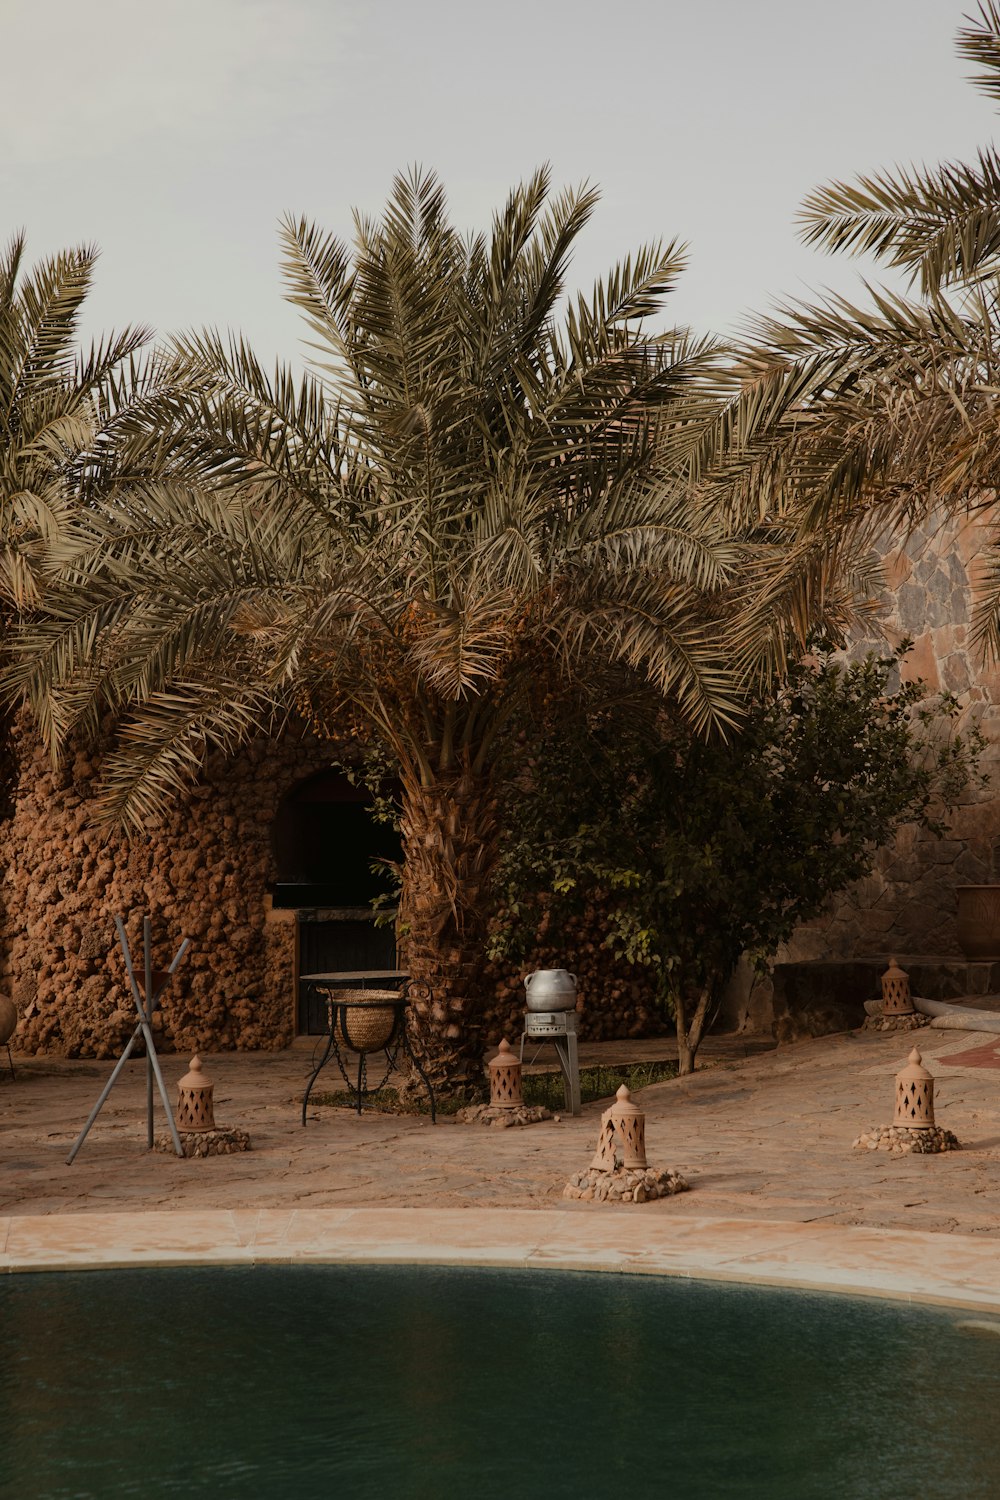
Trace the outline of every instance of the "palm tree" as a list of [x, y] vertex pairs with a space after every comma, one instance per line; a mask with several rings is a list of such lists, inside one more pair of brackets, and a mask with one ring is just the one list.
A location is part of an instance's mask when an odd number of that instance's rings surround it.
[[[101, 430], [108, 411], [109, 380], [146, 338], [144, 330], [127, 330], [80, 355], [77, 344], [80, 313], [91, 284], [97, 251], [83, 246], [49, 257], [27, 273], [24, 266], [25, 239], [18, 233], [0, 255], [0, 660], [6, 655], [12, 624], [19, 613], [38, 608], [42, 592], [41, 572], [46, 548], [63, 535], [81, 493], [96, 486], [101, 468]], [[9, 794], [12, 773], [9, 711], [0, 717], [0, 801]]]
[[[762, 503], [778, 511], [796, 534], [796, 548], [845, 547], [855, 555], [873, 536], [899, 534], [935, 507], [964, 512], [991, 507], [1000, 478], [1000, 202], [1000, 154], [989, 146], [973, 165], [953, 161], [931, 169], [900, 169], [818, 189], [802, 207], [804, 239], [832, 250], [869, 251], [891, 268], [904, 269], [919, 286], [916, 298], [868, 285], [858, 304], [842, 297], [784, 308], [775, 318], [760, 320], [733, 368], [739, 391], [728, 416], [742, 443], [761, 437], [754, 459], [737, 477], [733, 491], [747, 514]], [[978, 68], [975, 81], [989, 96], [1000, 99], [1000, 5], [988, 0], [958, 33], [958, 50]], [[1000, 652], [1000, 554], [995, 546], [985, 560], [973, 631], [988, 653]], [[770, 585], [781, 592], [777, 573]]]
[[558, 316], [571, 248], [597, 201], [590, 188], [551, 197], [543, 170], [512, 193], [487, 234], [464, 239], [449, 223], [442, 185], [428, 173], [400, 177], [379, 221], [357, 219], [354, 251], [301, 220], [283, 226], [287, 286], [312, 331], [318, 374], [297, 380], [280, 370], [270, 379], [244, 344], [208, 334], [179, 341], [169, 374], [117, 419], [118, 467], [132, 489], [93, 497], [49, 559], [59, 564], [42, 614], [21, 633], [13, 687], [32, 701], [54, 749], [111, 711], [122, 727], [107, 763], [103, 813], [136, 826], [198, 772], [207, 745], [230, 746], [299, 714], [321, 734], [384, 746], [399, 773], [404, 857], [401, 908], [416, 1002], [416, 1034], [438, 1083], [461, 1084], [477, 1064], [477, 982], [496, 833], [497, 755], [547, 692], [585, 687], [618, 670], [642, 676], [682, 720], [705, 734], [737, 720], [743, 670], [725, 636], [727, 587], [770, 545], [730, 529], [704, 474], [724, 438], [717, 392], [720, 351], [677, 330], [653, 336], [644, 330], [683, 265], [677, 245], [644, 248]]
[[[977, 163], [947, 162], [933, 168], [902, 168], [820, 188], [806, 199], [801, 214], [805, 241], [833, 250], [869, 251], [890, 266], [904, 270], [926, 296], [949, 285], [963, 285], [1000, 272], [1000, 155], [992, 145], [979, 151]], [[977, 13], [957, 33], [957, 51], [978, 69], [972, 80], [988, 97], [1000, 101], [1000, 7], [995, 0], [982, 0]]]

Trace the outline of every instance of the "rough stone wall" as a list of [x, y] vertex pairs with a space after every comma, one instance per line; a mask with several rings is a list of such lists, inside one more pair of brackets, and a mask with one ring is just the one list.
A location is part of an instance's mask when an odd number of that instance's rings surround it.
[[894, 843], [879, 852], [873, 873], [832, 903], [829, 914], [801, 927], [781, 957], [783, 961], [848, 958], [897, 952], [933, 955], [957, 955], [956, 886], [989, 882], [1000, 877], [1000, 669], [986, 664], [972, 641], [973, 591], [987, 543], [988, 514], [960, 522], [933, 520], [914, 531], [905, 544], [886, 548], [883, 559], [888, 587], [882, 599], [883, 611], [868, 638], [854, 642], [851, 655], [860, 655], [887, 640], [894, 645], [908, 637], [915, 643], [902, 672], [907, 679], [923, 678], [931, 691], [953, 692], [963, 708], [962, 725], [978, 723], [989, 744], [981, 766], [990, 778], [986, 789], [970, 794], [949, 818], [945, 836], [940, 839], [911, 825], [903, 828]]
[[[3, 931], [0, 989], [11, 995], [21, 1015], [16, 1044], [28, 1052], [104, 1057], [116, 1056], [134, 1029], [135, 1012], [114, 928], [115, 915], [124, 917], [134, 960], [141, 965], [142, 916], [151, 918], [155, 967], [166, 968], [183, 936], [192, 942], [162, 1000], [161, 1043], [166, 1051], [275, 1048], [289, 1044], [296, 1028], [294, 978], [295, 916], [291, 910], [272, 910], [268, 893], [276, 874], [270, 831], [278, 804], [289, 787], [331, 761], [330, 748], [308, 739], [256, 745], [233, 761], [210, 761], [203, 782], [140, 839], [105, 835], [92, 826], [92, 800], [99, 767], [89, 755], [79, 754], [57, 773], [27, 731], [19, 734], [20, 771], [13, 817], [6, 830], [2, 892]], [[525, 967], [576, 967], [580, 976], [581, 1036], [590, 1040], [653, 1033], [666, 1026], [644, 972], [616, 962], [600, 944], [598, 915], [593, 912], [538, 950]], [[488, 1002], [481, 1021], [484, 1046], [519, 1034], [525, 1007], [520, 971], [496, 964], [487, 971]]]
[[616, 960], [602, 942], [606, 927], [599, 909], [592, 907], [562, 925], [558, 934], [542, 934], [536, 948], [520, 970], [498, 962], [487, 969], [488, 987], [496, 998], [484, 1015], [484, 1041], [492, 1048], [502, 1037], [518, 1037], [523, 1029], [525, 1006], [523, 975], [537, 968], [567, 968], [576, 974], [578, 981], [578, 1036], [583, 1041], [617, 1040], [632, 1037], [650, 1037], [673, 1031], [673, 1021], [657, 1005], [649, 969]]
[[[970, 793], [949, 817], [943, 838], [907, 825], [893, 842], [878, 852], [872, 874], [832, 900], [826, 914], [802, 926], [776, 957], [778, 966], [817, 965], [871, 959], [879, 971], [891, 955], [934, 958], [960, 957], [956, 926], [957, 886], [1000, 881], [1000, 670], [986, 662], [972, 640], [974, 593], [996, 515], [988, 511], [967, 520], [947, 523], [932, 517], [902, 544], [886, 544], [882, 556], [887, 586], [881, 600], [882, 610], [867, 635], [852, 642], [852, 657], [910, 638], [914, 644], [902, 671], [907, 680], [922, 678], [932, 692], [954, 693], [963, 710], [959, 728], [978, 724], [988, 743], [981, 765], [988, 778], [986, 788]], [[805, 968], [803, 982], [816, 991], [808, 1001], [801, 984], [792, 1000], [782, 999], [769, 978], [757, 976], [744, 963], [731, 984], [724, 1013], [726, 1023], [793, 1036], [818, 1031], [808, 1016], [824, 1003], [822, 985]], [[878, 995], [877, 984], [867, 998]]]
[[155, 966], [165, 968], [185, 935], [192, 943], [163, 997], [162, 1026], [165, 1046], [183, 1049], [279, 1047], [291, 1040], [294, 1021], [292, 988], [294, 928], [288, 913], [271, 914], [265, 893], [274, 876], [270, 826], [280, 797], [295, 781], [329, 760], [329, 752], [306, 740], [255, 746], [231, 763], [211, 762], [203, 782], [141, 838], [107, 837], [92, 826], [90, 805], [97, 769], [91, 757], [79, 753], [63, 770], [53, 772], [43, 751], [20, 734], [21, 765], [14, 816], [7, 828], [3, 896], [6, 931], [0, 985], [12, 995], [22, 1016], [16, 1041], [24, 1050], [103, 1058], [117, 1053], [134, 1028], [135, 1012], [113, 926], [116, 914], [124, 918], [134, 959], [141, 965], [143, 914], [151, 918]]

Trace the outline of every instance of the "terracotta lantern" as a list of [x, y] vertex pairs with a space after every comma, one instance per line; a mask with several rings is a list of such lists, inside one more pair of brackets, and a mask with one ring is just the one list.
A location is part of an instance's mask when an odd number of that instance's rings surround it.
[[608, 1112], [609, 1118], [621, 1142], [623, 1150], [623, 1169], [647, 1168], [645, 1147], [645, 1115], [631, 1099], [630, 1091], [623, 1085], [618, 1088], [615, 1102]]
[[178, 1086], [178, 1102], [176, 1124], [179, 1131], [192, 1132], [215, 1130], [213, 1097], [214, 1083], [203, 1073], [201, 1059], [196, 1055], [191, 1059], [189, 1072], [182, 1077]]
[[909, 978], [906, 972], [900, 968], [895, 958], [891, 958], [889, 967], [881, 977], [882, 994], [882, 1015], [905, 1015], [914, 1013], [910, 990]]
[[522, 1085], [522, 1064], [510, 1047], [509, 1043], [504, 1039], [500, 1041], [498, 1054], [489, 1062], [490, 1090], [490, 1106], [494, 1108], [513, 1109], [523, 1104]]
[[914, 1129], [926, 1129], [935, 1125], [933, 1101], [934, 1080], [929, 1071], [922, 1066], [920, 1053], [915, 1046], [910, 1052], [907, 1064], [896, 1077], [896, 1099], [893, 1126]]
[[615, 1140], [615, 1127], [611, 1121], [611, 1110], [602, 1113], [599, 1136], [596, 1150], [590, 1164], [591, 1169], [602, 1171], [612, 1172], [616, 1169], [617, 1163]]

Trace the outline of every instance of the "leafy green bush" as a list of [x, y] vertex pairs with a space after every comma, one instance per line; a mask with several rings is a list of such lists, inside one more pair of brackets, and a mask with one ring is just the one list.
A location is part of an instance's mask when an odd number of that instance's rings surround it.
[[621, 956], [655, 971], [659, 995], [676, 1019], [680, 1072], [689, 1072], [713, 1007], [742, 953], [763, 964], [802, 921], [817, 916], [831, 896], [871, 870], [876, 851], [907, 821], [940, 833], [946, 811], [976, 783], [983, 740], [976, 728], [957, 734], [958, 703], [949, 696], [927, 697], [923, 683], [897, 683], [906, 642], [896, 653], [845, 663], [823, 644], [804, 662], [791, 663], [783, 682], [751, 702], [740, 732], [728, 740], [699, 738], [681, 724], [660, 718], [653, 738], [638, 717], [633, 729], [622, 714], [560, 718], [538, 737], [530, 780], [508, 798], [503, 860], [498, 875], [499, 907], [493, 933], [493, 954], [520, 957], [528, 951], [543, 916], [553, 926], [601, 892], [608, 915], [607, 943]]

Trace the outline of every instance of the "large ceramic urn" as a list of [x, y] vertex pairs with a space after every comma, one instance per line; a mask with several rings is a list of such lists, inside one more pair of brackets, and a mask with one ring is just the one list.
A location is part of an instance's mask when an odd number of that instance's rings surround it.
[[577, 994], [577, 977], [565, 969], [540, 969], [525, 976], [526, 1003], [528, 1012], [552, 1012], [575, 1009]]
[[978, 960], [1000, 960], [1000, 884], [986, 885], [966, 885], [957, 887], [957, 933], [959, 946], [967, 958]]

